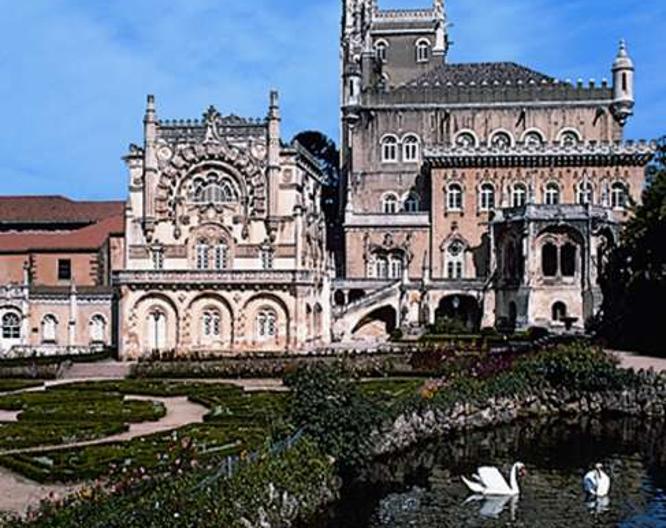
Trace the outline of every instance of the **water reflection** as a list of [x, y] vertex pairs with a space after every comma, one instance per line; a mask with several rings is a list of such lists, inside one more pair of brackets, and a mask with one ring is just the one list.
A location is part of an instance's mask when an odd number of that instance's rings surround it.
[[[372, 467], [362, 479], [345, 487], [343, 500], [315, 527], [320, 528], [381, 528], [512, 527], [576, 528], [597, 527], [666, 527], [666, 498], [662, 490], [666, 489], [666, 451], [663, 422], [625, 419], [610, 420], [587, 419], [518, 423], [514, 425], [450, 438], [416, 448], [400, 457], [392, 457]], [[528, 475], [521, 481], [521, 497], [471, 497], [459, 477], [474, 473], [479, 465], [495, 465], [506, 473], [517, 458], [527, 465]], [[603, 463], [612, 480], [610, 497], [588, 501], [581, 486], [583, 475], [597, 462]]]

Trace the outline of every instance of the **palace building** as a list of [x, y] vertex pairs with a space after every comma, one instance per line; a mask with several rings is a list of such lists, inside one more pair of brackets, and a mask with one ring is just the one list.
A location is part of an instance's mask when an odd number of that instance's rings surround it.
[[188, 357], [310, 351], [337, 342], [384, 341], [395, 328], [414, 336], [444, 317], [476, 331], [485, 326], [544, 327], [559, 332], [579, 332], [598, 311], [602, 300], [598, 277], [627, 217], [629, 200], [639, 201], [654, 144], [623, 140], [623, 129], [634, 110], [634, 65], [623, 41], [610, 69], [611, 82], [567, 82], [512, 62], [459, 64], [450, 62], [449, 24], [443, 0], [435, 0], [428, 9], [384, 10], [373, 0], [344, 0], [341, 41], [341, 208], [344, 249], [334, 256], [326, 253], [326, 226], [321, 203], [325, 178], [318, 161], [299, 144], [281, 141], [278, 93], [272, 92], [266, 118], [250, 119], [222, 115], [212, 106], [198, 120], [160, 120], [154, 97], [148, 96], [142, 144], [132, 145], [125, 159], [128, 169], [127, 202], [74, 202], [61, 197], [0, 198], [0, 355], [80, 353], [106, 347], [116, 349], [121, 359], [134, 359], [158, 352]]

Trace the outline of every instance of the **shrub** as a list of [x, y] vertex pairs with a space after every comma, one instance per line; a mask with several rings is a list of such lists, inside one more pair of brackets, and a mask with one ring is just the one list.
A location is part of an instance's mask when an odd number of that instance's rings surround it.
[[404, 338], [404, 333], [402, 329], [398, 328], [397, 328], [392, 331], [390, 335], [390, 339], [393, 341], [400, 341]]
[[467, 328], [463, 322], [457, 319], [453, 319], [448, 317], [438, 317], [432, 329], [432, 333], [443, 335], [442, 334], [454, 335], [459, 334], [464, 334], [468, 332]]

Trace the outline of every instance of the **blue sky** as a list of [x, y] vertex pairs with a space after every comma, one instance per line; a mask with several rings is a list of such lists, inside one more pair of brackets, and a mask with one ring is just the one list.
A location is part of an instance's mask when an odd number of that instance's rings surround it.
[[[300, 130], [316, 128], [336, 137], [338, 113], [338, 39], [341, 0], [0, 0], [0, 107], [5, 123], [0, 129], [0, 194], [61, 194], [87, 199], [125, 198], [127, 178], [122, 159], [130, 142], [140, 142], [145, 94], [156, 93], [160, 118], [196, 118], [212, 103], [222, 112], [259, 117], [265, 115], [269, 88], [276, 87], [281, 93], [285, 138]], [[666, 134], [666, 38], [666, 1], [657, 0], [447, 0], [454, 44], [450, 58], [453, 62], [499, 60], [513, 60], [563, 79], [610, 78], [610, 68], [620, 37], [626, 38], [637, 67], [637, 114], [626, 130], [629, 138], [653, 138]], [[382, 8], [428, 6], [429, 0], [379, 0]]]

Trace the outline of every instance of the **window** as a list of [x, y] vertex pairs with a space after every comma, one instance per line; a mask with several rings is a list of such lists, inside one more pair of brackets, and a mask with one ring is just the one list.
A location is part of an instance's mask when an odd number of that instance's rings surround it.
[[401, 279], [403, 272], [403, 260], [402, 255], [398, 254], [392, 254], [389, 259], [389, 278], [394, 279]]
[[382, 140], [382, 161], [386, 163], [397, 162], [398, 152], [398, 139], [392, 136], [388, 136]]
[[382, 203], [382, 210], [384, 214], [394, 214], [398, 212], [398, 204], [399, 202], [397, 196], [391, 193], [384, 196]]
[[43, 319], [41, 324], [42, 330], [42, 343], [49, 343], [53, 344], [57, 342], [57, 327], [58, 323], [56, 318], [52, 315], [46, 315]]
[[271, 339], [276, 339], [278, 335], [277, 322], [277, 315], [272, 309], [263, 309], [258, 312], [257, 317], [257, 337], [259, 341], [267, 341]]
[[194, 202], [202, 204], [207, 204], [211, 203], [216, 204], [237, 202], [238, 198], [235, 188], [231, 181], [225, 178], [221, 178], [215, 173], [211, 173], [207, 176], [206, 181], [198, 180], [194, 186]]
[[468, 132], [461, 132], [456, 136], [455, 143], [457, 147], [464, 148], [473, 148], [477, 146], [477, 141], [475, 137], [472, 133]]
[[566, 130], [560, 134], [560, 142], [562, 146], [569, 147], [575, 146], [580, 143], [580, 139], [579, 135], [576, 131], [570, 130]]
[[21, 335], [20, 318], [18, 314], [9, 312], [5, 314], [2, 319], [2, 337], [5, 339], [19, 339]]
[[463, 208], [463, 194], [462, 187], [458, 183], [454, 183], [449, 185], [447, 192], [447, 209], [453, 211], [461, 211]]
[[379, 279], [388, 279], [388, 259], [384, 256], [375, 256], [375, 277]]
[[567, 318], [567, 305], [562, 302], [556, 302], [552, 308], [552, 318], [553, 322], [561, 322]]
[[462, 279], [464, 275], [465, 244], [459, 240], [455, 240], [448, 245], [445, 255], [445, 260], [446, 278], [451, 279]]
[[526, 205], [527, 199], [527, 186], [521, 183], [517, 183], [512, 187], [511, 197], [512, 207], [522, 207]]
[[555, 244], [549, 242], [545, 244], [542, 248], [542, 272], [545, 277], [554, 277], [557, 275], [558, 261], [558, 250]]
[[484, 183], [486, 184], [482, 184], [480, 192], [480, 211], [489, 211], [494, 209], [495, 203], [495, 191], [493, 185], [489, 183]]
[[158, 270], [162, 270], [164, 266], [164, 251], [160, 248], [154, 248], [152, 251], [152, 257], [153, 269]]
[[540, 132], [535, 131], [531, 131], [526, 133], [524, 137], [524, 144], [529, 147], [538, 147], [543, 145], [544, 141], [543, 137]]
[[576, 200], [579, 205], [585, 205], [593, 203], [593, 188], [590, 182], [584, 181], [579, 184], [577, 190], [577, 196]]
[[419, 162], [419, 141], [417, 137], [413, 136], [409, 136], [404, 139], [403, 144], [403, 161], [408, 162]]
[[492, 147], [497, 149], [504, 150], [508, 149], [512, 146], [512, 141], [511, 137], [508, 133], [504, 132], [497, 132], [492, 135], [490, 143]]
[[103, 316], [99, 315], [94, 315], [91, 319], [89, 324], [90, 338], [92, 343], [105, 343], [106, 327], [106, 322]]
[[377, 60], [383, 63], [387, 62], [387, 57], [388, 43], [384, 41], [378, 41], [375, 45], [376, 56]]
[[622, 209], [626, 207], [627, 201], [627, 190], [624, 184], [620, 182], [614, 182], [611, 188], [611, 207], [615, 209]]
[[418, 212], [420, 207], [419, 203], [420, 203], [418, 196], [414, 193], [410, 193], [404, 203], [404, 208], [405, 212], [410, 213], [414, 213]]
[[574, 277], [576, 272], [576, 262], [577, 250], [576, 246], [570, 243], [566, 243], [561, 249], [560, 260], [561, 272], [563, 277]]
[[71, 263], [71, 259], [58, 259], [58, 280], [72, 280]]
[[219, 311], [212, 309], [206, 309], [202, 315], [202, 334], [204, 338], [219, 338], [221, 333], [221, 317]]
[[274, 254], [272, 248], [262, 248], [260, 253], [261, 263], [262, 269], [267, 270], [273, 269], [274, 263]]
[[215, 260], [215, 270], [221, 270], [228, 268], [228, 247], [225, 242], [221, 241], [216, 245], [214, 254]]
[[205, 240], [200, 240], [196, 247], [196, 265], [197, 269], [202, 270], [207, 270], [209, 267], [209, 246]]
[[148, 315], [148, 345], [151, 350], [164, 350], [166, 347], [167, 337], [166, 339], [167, 319], [165, 313], [160, 310], [153, 310]]
[[554, 205], [559, 205], [560, 201], [560, 191], [559, 187], [557, 183], [551, 182], [546, 185], [545, 194], [545, 204], [553, 206]]
[[416, 62], [428, 62], [430, 59], [430, 43], [426, 40], [419, 40], [416, 45]]

